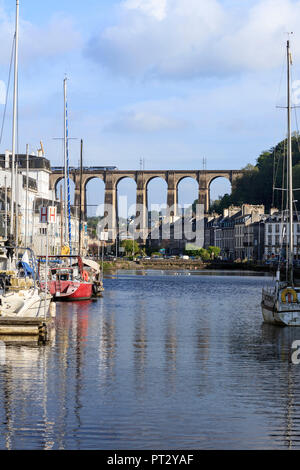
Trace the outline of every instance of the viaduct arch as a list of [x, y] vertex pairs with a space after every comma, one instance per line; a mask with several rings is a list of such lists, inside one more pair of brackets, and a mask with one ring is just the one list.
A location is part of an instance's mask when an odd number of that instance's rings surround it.
[[[105, 214], [111, 209], [113, 215], [112, 220], [111, 233], [115, 235], [117, 224], [117, 193], [118, 183], [125, 178], [132, 178], [136, 183], [136, 194], [137, 216], [140, 217], [141, 223], [139, 228], [144, 234], [141, 238], [145, 239], [145, 233], [148, 231], [148, 207], [147, 188], [150, 181], [155, 178], [161, 178], [167, 182], [167, 206], [171, 209], [170, 216], [176, 216], [178, 200], [178, 186], [181, 180], [189, 177], [195, 179], [198, 184], [198, 199], [199, 203], [204, 205], [204, 210], [206, 214], [209, 210], [209, 197], [210, 185], [215, 178], [223, 177], [228, 178], [233, 188], [237, 179], [243, 175], [243, 170], [155, 170], [157, 171], [143, 170], [138, 171], [132, 170], [128, 171], [124, 170], [109, 170], [91, 169], [85, 168], [82, 175], [82, 182], [80, 176], [80, 169], [76, 168], [70, 168], [69, 174], [75, 185], [75, 194], [74, 205], [80, 206], [80, 184], [81, 182], [82, 195], [81, 214], [82, 218], [86, 218], [87, 214], [86, 195], [86, 188], [87, 184], [91, 179], [100, 178], [105, 183]], [[54, 168], [50, 177], [50, 189], [55, 190], [59, 181], [64, 178], [63, 168]]]

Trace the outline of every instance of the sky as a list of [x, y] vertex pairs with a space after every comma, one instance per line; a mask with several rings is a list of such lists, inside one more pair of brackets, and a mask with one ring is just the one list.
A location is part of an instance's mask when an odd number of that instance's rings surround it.
[[[259, 154], [273, 146], [286, 135], [285, 111], [275, 107], [285, 105], [285, 80], [284, 69], [287, 32], [294, 32], [290, 37], [293, 55], [293, 83], [300, 79], [300, 0], [85, 0], [65, 0], [46, 2], [20, 0], [19, 138], [19, 152], [25, 152], [26, 143], [34, 152], [42, 139], [47, 156], [53, 165], [63, 165], [62, 142], [53, 139], [63, 135], [63, 78], [68, 76], [69, 133], [75, 140], [70, 141], [71, 165], [79, 165], [80, 139], [84, 139], [84, 165], [114, 165], [121, 169], [139, 169], [143, 157], [145, 169], [202, 169], [205, 157], [207, 169], [240, 169], [250, 162], [254, 165]], [[15, 19], [15, 0], [0, 0], [0, 96], [2, 83], [7, 83]], [[197, 188], [193, 180], [184, 180], [180, 187], [180, 203], [190, 203], [197, 197]], [[12, 100], [10, 91], [1, 149], [11, 148]], [[167, 197], [164, 181], [154, 180], [149, 188], [149, 200], [156, 203]], [[103, 203], [103, 184], [93, 180], [88, 187], [89, 204]], [[135, 183], [125, 180], [119, 187], [119, 195], [129, 194], [129, 205], [134, 202]], [[212, 198], [231, 190], [229, 183], [222, 179], [213, 183]], [[4, 108], [3, 102], [0, 106], [1, 120]]]

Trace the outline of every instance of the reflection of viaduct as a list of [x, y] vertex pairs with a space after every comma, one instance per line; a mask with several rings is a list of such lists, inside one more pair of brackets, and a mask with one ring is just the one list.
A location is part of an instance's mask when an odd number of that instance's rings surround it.
[[[150, 181], [155, 178], [161, 178], [167, 182], [167, 204], [173, 211], [172, 215], [176, 215], [176, 208], [178, 200], [178, 186], [181, 181], [186, 178], [192, 178], [198, 182], [198, 199], [201, 204], [204, 204], [205, 212], [209, 211], [209, 197], [210, 185], [215, 178], [223, 177], [228, 178], [233, 188], [236, 180], [244, 173], [240, 170], [169, 170], [165, 171], [161, 170], [153, 171], [148, 170], [138, 171], [112, 170], [113, 171], [84, 168], [82, 179], [82, 215], [86, 217], [87, 212], [86, 201], [86, 185], [92, 179], [99, 178], [105, 182], [105, 207], [112, 207], [116, 215], [117, 213], [117, 193], [118, 183], [125, 178], [130, 178], [134, 180], [137, 186], [136, 193], [136, 204], [145, 208], [144, 214], [137, 213], [144, 221], [143, 226], [146, 227], [147, 223], [147, 188]], [[75, 186], [75, 197], [74, 204], [80, 206], [80, 170], [72, 168], [70, 171], [70, 176], [74, 182]], [[64, 178], [63, 169], [53, 169], [50, 178], [50, 189], [56, 189], [58, 182]]]

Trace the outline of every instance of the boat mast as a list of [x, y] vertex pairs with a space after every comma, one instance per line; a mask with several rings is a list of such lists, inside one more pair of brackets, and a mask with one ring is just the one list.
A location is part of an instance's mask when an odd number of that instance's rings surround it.
[[64, 80], [64, 168], [65, 184], [64, 188], [65, 192], [65, 242], [69, 245], [70, 255], [72, 250], [71, 241], [71, 214], [70, 191], [70, 186], [69, 163], [69, 151], [68, 118], [67, 92], [67, 77]]
[[83, 141], [81, 138], [81, 142], [80, 161], [80, 193], [79, 212], [79, 243], [78, 254], [81, 255], [82, 239], [82, 218], [83, 220], [82, 213], [82, 188], [83, 168]]
[[64, 81], [64, 242], [66, 245], [67, 241], [67, 225], [68, 227], [67, 220], [67, 121], [66, 117], [67, 97], [67, 78], [65, 78]]
[[[16, 14], [15, 37], [14, 72], [14, 84], [13, 107], [13, 118], [12, 141], [12, 152], [11, 175], [11, 212], [10, 231], [10, 235], [14, 237], [14, 215], [15, 193], [15, 163], [16, 141], [16, 128], [17, 106], [18, 77], [18, 51], [19, 29], [19, 0], [16, 0]], [[16, 212], [17, 214], [17, 207]]]
[[292, 164], [292, 152], [291, 129], [291, 77], [290, 70], [291, 60], [290, 43], [288, 39], [287, 44], [287, 109], [288, 131], [288, 144], [287, 148], [288, 154], [288, 169], [287, 167], [288, 175], [288, 202], [289, 224], [288, 257], [288, 282], [293, 284], [293, 253], [294, 249], [293, 236], [293, 197]]

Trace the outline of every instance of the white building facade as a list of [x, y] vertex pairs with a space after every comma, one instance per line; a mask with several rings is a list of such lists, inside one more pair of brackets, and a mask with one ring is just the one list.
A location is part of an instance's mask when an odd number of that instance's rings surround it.
[[[17, 157], [19, 164], [15, 185], [16, 193], [16, 203], [18, 216], [16, 219], [16, 231], [18, 235], [17, 243], [22, 246], [26, 245], [34, 250], [36, 255], [46, 255], [46, 244], [47, 224], [41, 223], [40, 218], [40, 207], [56, 206], [56, 222], [53, 224], [49, 224], [48, 234], [49, 250], [49, 254], [56, 255], [61, 254], [61, 247], [68, 242], [68, 226], [65, 231], [63, 211], [54, 190], [50, 190], [50, 180], [51, 168], [49, 160], [40, 155], [30, 154], [28, 161], [28, 172], [27, 165], [26, 155], [18, 155]], [[0, 178], [1, 200], [2, 204], [1, 211], [2, 220], [1, 231], [2, 238], [5, 238], [10, 229], [10, 203], [11, 181], [11, 154], [7, 151], [4, 155], [0, 156]], [[71, 208], [71, 250], [73, 254], [77, 254], [79, 247], [79, 222], [75, 208]], [[83, 247], [85, 244], [85, 235], [83, 232]], [[7, 208], [5, 211], [5, 200], [7, 200]], [[5, 216], [7, 216], [7, 220], [5, 223]]]
[[[278, 212], [274, 212], [265, 222], [265, 249], [264, 256], [265, 260], [280, 256], [278, 255], [284, 256], [284, 252], [288, 235], [288, 223], [283, 218], [282, 214]], [[295, 258], [300, 258], [300, 220], [298, 220], [296, 214], [294, 214], [293, 227], [293, 250]]]

